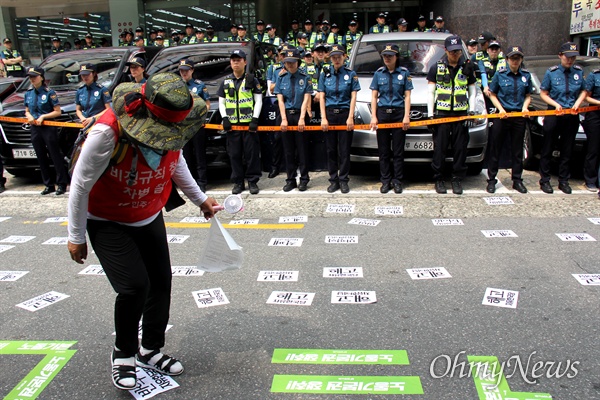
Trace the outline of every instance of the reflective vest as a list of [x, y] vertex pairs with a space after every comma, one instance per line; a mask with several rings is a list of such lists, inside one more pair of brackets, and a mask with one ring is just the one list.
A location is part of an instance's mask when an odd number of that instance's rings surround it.
[[[12, 50], [12, 52], [9, 51], [5, 49], [3, 53], [7, 59], [15, 58], [19, 57], [18, 51], [16, 50]], [[20, 64], [16, 64], [12, 65], [5, 64], [6, 71], [19, 71], [23, 69], [23, 68]]]
[[186, 43], [189, 44], [195, 44], [200, 43], [200, 40], [195, 36], [191, 38], [190, 38], [188, 42]]
[[210, 39], [207, 37], [204, 38], [204, 42], [218, 42], [218, 38], [217, 36], [213, 36], [212, 39], [208, 40]]
[[264, 40], [265, 43], [269, 43], [275, 45], [275, 46], [279, 46], [282, 44], [282, 40], [277, 36], [271, 38], [267, 36]]
[[259, 33], [255, 33], [254, 36], [253, 35], [255, 41], [260, 42], [264, 42], [267, 37], [268, 39], [268, 34], [265, 32], [264, 31], [261, 35], [261, 38], [259, 38]]
[[310, 64], [305, 64], [305, 69], [306, 73], [311, 80], [313, 91], [317, 91], [318, 87], [318, 81], [319, 75], [316, 67], [314, 63]]
[[488, 84], [490, 83], [496, 71], [501, 68], [506, 68], [506, 60], [503, 58], [499, 58], [498, 62], [495, 68], [491, 61], [488, 56], [488, 58], [486, 58], [482, 61], [488, 78]]
[[234, 76], [232, 75], [225, 79], [224, 84], [226, 114], [232, 124], [241, 123], [247, 123], [251, 122], [253, 116], [254, 100], [252, 89], [246, 90], [246, 78], [243, 79], [237, 91], [235, 89]]
[[382, 29], [380, 31], [379, 25], [377, 24], [372, 27], [373, 34], [374, 33], [389, 33], [390, 31], [389, 27], [388, 25], [384, 25]]
[[463, 66], [460, 67], [455, 76], [454, 80], [452, 80], [448, 66], [443, 62], [437, 62], [436, 87], [436, 109], [444, 111], [467, 111], [469, 106], [467, 92], [468, 94], [468, 77], [463, 74]]
[[330, 33], [327, 39], [327, 43], [332, 44], [337, 44], [342, 45], [343, 39], [344, 36], [339, 34], [334, 33]]
[[317, 44], [317, 33], [315, 32], [310, 32], [307, 38], [308, 42], [307, 47], [312, 49], [313, 47], [314, 49], [316, 42]]
[[358, 31], [357, 32], [353, 34], [349, 31], [348, 31], [345, 36], [346, 44], [346, 48], [347, 54], [349, 54], [352, 48], [354, 42], [360, 38], [362, 36], [362, 32]]

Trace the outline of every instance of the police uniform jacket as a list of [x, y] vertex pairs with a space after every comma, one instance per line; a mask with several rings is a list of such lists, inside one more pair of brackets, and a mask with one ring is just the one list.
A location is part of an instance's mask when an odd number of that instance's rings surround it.
[[50, 112], [54, 111], [54, 106], [59, 105], [59, 101], [55, 91], [44, 85], [42, 85], [38, 90], [33, 87], [26, 91], [24, 99], [24, 105], [29, 108], [30, 114], [37, 120], [41, 115], [50, 113]]
[[376, 71], [373, 77], [370, 87], [371, 90], [376, 90], [379, 92], [378, 107], [387, 108], [405, 108], [405, 98], [404, 94], [406, 90], [413, 90], [413, 84], [410, 76], [410, 72], [405, 67], [398, 67], [391, 74], [387, 67], [383, 66]]
[[283, 95], [285, 109], [293, 109], [300, 110], [303, 102], [305, 94], [312, 94], [312, 84], [307, 74], [303, 71], [299, 69], [296, 73], [292, 74], [287, 71], [277, 77], [275, 88], [273, 92], [275, 95], [279, 94]]
[[100, 85], [96, 82], [92, 82], [89, 86], [85, 84], [78, 88], [76, 95], [76, 105], [79, 105], [82, 109], [82, 114], [87, 118], [95, 115], [106, 109], [105, 104], [110, 103], [111, 99], [108, 89]]
[[334, 66], [324, 67], [319, 77], [318, 92], [325, 92], [325, 106], [328, 108], [337, 108], [346, 109], [350, 108], [351, 94], [354, 91], [360, 91], [360, 86], [356, 73], [343, 65], [336, 73]]
[[206, 87], [205, 83], [198, 79], [191, 79], [186, 83], [190, 92], [199, 96], [200, 97], [205, 101], [210, 99], [210, 98], [207, 87]]
[[489, 86], [490, 91], [496, 94], [498, 99], [506, 111], [521, 111], [527, 94], [531, 94], [533, 90], [531, 75], [526, 69], [519, 69], [515, 74], [508, 68], [502, 67], [495, 73]]
[[388, 25], [381, 25], [378, 24], [374, 25], [370, 28], [369, 33], [386, 33], [391, 32]]
[[561, 64], [548, 69], [545, 74], [540, 89], [548, 91], [551, 98], [565, 108], [571, 108], [574, 104], [584, 87], [583, 71], [580, 66], [574, 65], [567, 71]]
[[600, 69], [595, 69], [588, 76], [585, 81], [585, 90], [590, 93], [591, 97], [595, 99], [600, 100]]

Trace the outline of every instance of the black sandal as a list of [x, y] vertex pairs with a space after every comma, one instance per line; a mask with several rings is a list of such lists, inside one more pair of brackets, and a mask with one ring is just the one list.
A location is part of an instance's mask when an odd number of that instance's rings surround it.
[[[112, 375], [112, 379], [114, 386], [120, 389], [126, 390], [130, 390], [135, 388], [137, 383], [136, 368], [135, 366], [125, 365], [115, 365], [114, 363], [115, 359], [128, 358], [132, 358], [127, 356], [124, 352], [113, 350], [111, 355]], [[132, 386], [122, 384], [122, 380], [126, 379], [128, 378], [132, 378], [134, 382]]]
[[[168, 355], [160, 353], [160, 350], [153, 350], [152, 352], [146, 355], [142, 355], [138, 350], [136, 357], [136, 362], [138, 366], [155, 370], [161, 373], [166, 375], [175, 376], [179, 375], [183, 372], [183, 368], [179, 371], [175, 372], [171, 371], [172, 366], [180, 361]], [[152, 358], [158, 355], [162, 356], [155, 362], [151, 362]]]

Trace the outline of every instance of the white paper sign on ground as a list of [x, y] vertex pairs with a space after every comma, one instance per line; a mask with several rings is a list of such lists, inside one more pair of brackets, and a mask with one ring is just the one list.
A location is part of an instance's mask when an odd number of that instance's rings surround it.
[[302, 246], [303, 240], [303, 238], [272, 238], [267, 246], [293, 247], [298, 247]]
[[71, 296], [57, 292], [51, 291], [16, 305], [16, 306], [24, 309], [33, 312], [46, 307]]
[[492, 306], [508, 308], [512, 308], [516, 309], [518, 300], [519, 292], [510, 290], [491, 288], [487, 288], [482, 302], [483, 305], [488, 305]]
[[269, 304], [288, 305], [307, 306], [311, 305], [315, 295], [315, 293], [295, 292], [273, 291], [269, 297], [266, 303]]
[[348, 235], [326, 235], [325, 239], [325, 243], [334, 244], [354, 244], [358, 243], [358, 236]]
[[332, 291], [331, 296], [331, 304], [371, 304], [377, 302], [376, 293], [375, 291]]
[[482, 234], [487, 238], [495, 238], [514, 237], [519, 237], [511, 230], [481, 230]]
[[279, 223], [294, 223], [307, 222], [308, 220], [308, 216], [285, 216], [279, 218]]
[[210, 221], [201, 216], [191, 217], [193, 216], [189, 216], [184, 218], [179, 222], [184, 223], [206, 223]]
[[210, 289], [206, 289], [192, 292], [192, 294], [196, 303], [199, 308], [205, 308], [215, 306], [229, 304], [229, 301], [225, 294], [221, 288], [214, 288]]
[[[142, 325], [142, 321], [139, 321], [138, 330], [138, 337], [141, 341], [142, 337], [143, 331]], [[167, 324], [165, 331], [165, 333], [169, 331], [173, 326], [172, 324]], [[112, 335], [115, 336], [116, 336], [116, 332], [113, 332]]]
[[588, 218], [589, 221], [596, 225], [600, 225], [600, 218]]
[[463, 221], [460, 219], [432, 219], [432, 223], [436, 226], [443, 226], [460, 225], [464, 225]]
[[52, 237], [41, 244], [48, 245], [67, 245], [68, 239], [67, 237]]
[[16, 246], [8, 245], [0, 245], [0, 253], [1, 253], [10, 249], [14, 248]]
[[36, 237], [34, 236], [22, 236], [12, 235], [0, 240], [0, 242], [5, 243], [11, 243], [13, 244], [24, 243], [34, 239]]
[[415, 280], [432, 279], [451, 278], [451, 276], [448, 272], [444, 267], [434, 267], [430, 268], [422, 268], [406, 269], [411, 279]]
[[326, 211], [326, 212], [331, 213], [353, 213], [355, 209], [355, 205], [351, 204], [328, 204]]
[[294, 282], [298, 281], [299, 275], [299, 271], [260, 271], [258, 276], [257, 281], [279, 281]]
[[328, 278], [363, 278], [363, 267], [327, 267], [323, 269], [323, 277]]
[[185, 242], [190, 236], [191, 235], [169, 235], [171, 234], [167, 235], [167, 242], [170, 244], [180, 244]]
[[600, 285], [600, 274], [572, 274], [573, 278], [574, 276], [580, 284], [585, 285]]
[[138, 368], [137, 373], [136, 388], [129, 390], [135, 399], [148, 399], [167, 391], [179, 387], [179, 384], [170, 376], [161, 374], [160, 372], [147, 368]]
[[563, 241], [595, 241], [597, 240], [590, 235], [586, 233], [557, 233], [556, 235]]
[[204, 251], [198, 263], [198, 269], [209, 272], [219, 272], [239, 269], [242, 265], [244, 257], [243, 250], [235, 241], [225, 229], [216, 216], [212, 220], [205, 246]]
[[380, 220], [371, 219], [357, 218], [352, 218], [348, 223], [348, 224], [352, 224], [366, 226], [376, 226], [382, 221]]
[[0, 217], [0, 222], [3, 222], [13, 217]]
[[403, 215], [403, 206], [376, 206], [375, 209], [375, 214], [378, 215]]
[[68, 217], [49, 217], [43, 222], [46, 223], [59, 223], [66, 222], [68, 221]]
[[172, 266], [171, 268], [172, 272], [172, 276], [200, 276], [204, 275], [204, 271], [200, 270], [195, 266]]
[[484, 199], [488, 205], [513, 205], [514, 201], [509, 197], [485, 197]]
[[103, 269], [101, 265], [97, 264], [93, 264], [86, 267], [86, 268], [79, 272], [79, 274], [86, 275], [105, 276], [106, 274]]
[[28, 273], [30, 271], [0, 271], [0, 281], [15, 281], [19, 279]]
[[231, 220], [229, 223], [229, 225], [258, 225], [259, 221], [259, 219], [242, 219], [240, 220]]

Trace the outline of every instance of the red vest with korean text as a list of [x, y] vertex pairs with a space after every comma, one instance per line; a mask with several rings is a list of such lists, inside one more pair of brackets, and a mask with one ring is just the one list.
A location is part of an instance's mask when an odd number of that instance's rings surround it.
[[[179, 156], [179, 151], [169, 151], [162, 158], [156, 171], [152, 170], [145, 161], [144, 157], [138, 150], [137, 173], [137, 178], [133, 185], [129, 186], [127, 182], [132, 163], [134, 147], [130, 145], [123, 161], [115, 165], [109, 165], [108, 169], [93, 186], [89, 198], [88, 211], [94, 216], [117, 222], [132, 223], [146, 219], [159, 212], [167, 202], [171, 189], [171, 177], [175, 171]], [[97, 122], [110, 126], [115, 133], [115, 143], [118, 139], [119, 129], [118, 121], [113, 111], [109, 109]]]

